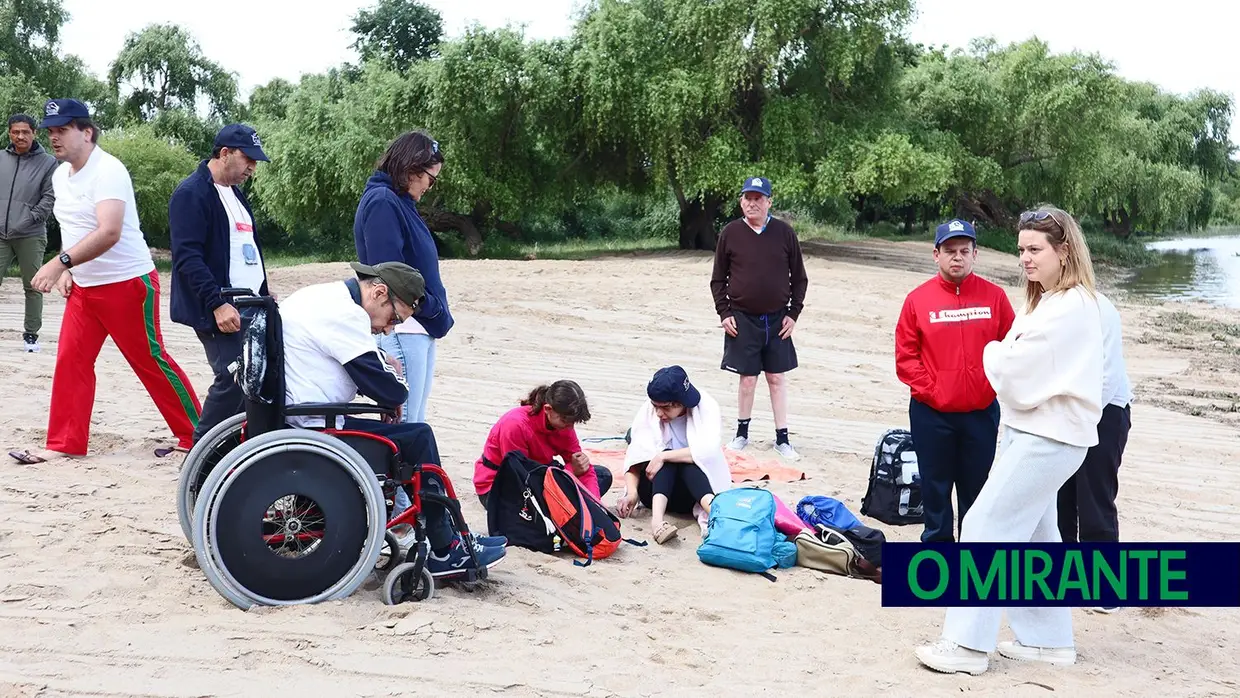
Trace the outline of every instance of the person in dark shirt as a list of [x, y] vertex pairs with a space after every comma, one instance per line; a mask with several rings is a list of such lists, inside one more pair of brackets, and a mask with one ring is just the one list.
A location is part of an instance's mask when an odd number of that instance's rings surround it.
[[724, 226], [717, 243], [711, 285], [715, 306], [725, 333], [721, 369], [739, 374], [737, 434], [727, 447], [739, 451], [748, 445], [748, 432], [758, 375], [765, 372], [776, 426], [776, 453], [793, 461], [799, 457], [789, 442], [785, 374], [798, 366], [792, 335], [803, 306], [808, 282], [798, 238], [789, 224], [770, 215], [771, 183], [764, 177], [754, 177], [746, 180], [742, 188], [740, 201], [743, 217]]

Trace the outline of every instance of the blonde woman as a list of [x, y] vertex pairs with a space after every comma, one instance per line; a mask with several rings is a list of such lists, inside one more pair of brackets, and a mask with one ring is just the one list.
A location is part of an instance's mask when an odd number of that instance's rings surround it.
[[[1078, 223], [1063, 210], [1045, 206], [1020, 215], [1018, 247], [1026, 280], [1025, 305], [1005, 338], [985, 346], [982, 366], [999, 399], [1003, 432], [999, 456], [984, 487], [962, 523], [961, 542], [1060, 542], [1056, 509], [1057, 491], [1079, 468], [1089, 448], [1097, 443], [1097, 425], [1102, 414], [1103, 341], [1091, 259]], [[993, 608], [948, 608], [941, 638], [934, 644], [918, 648], [915, 655], [926, 666], [938, 672], [980, 674], [988, 669], [990, 650], [1010, 659], [1068, 665], [1076, 662], [1070, 608]], [[996, 643], [1004, 610], [1017, 641]]]

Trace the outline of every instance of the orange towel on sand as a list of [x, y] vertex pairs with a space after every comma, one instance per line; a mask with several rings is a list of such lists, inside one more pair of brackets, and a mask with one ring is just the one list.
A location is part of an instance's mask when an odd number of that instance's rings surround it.
[[[724, 449], [724, 453], [729, 465], [729, 469], [733, 483], [750, 481], [767, 480], [785, 482], [797, 481], [807, 478], [803, 471], [784, 465], [773, 459], [761, 460], [749, 454]], [[589, 456], [593, 464], [607, 466], [617, 477], [623, 473], [623, 464], [626, 451], [622, 449], [596, 449], [587, 447], [583, 449]]]

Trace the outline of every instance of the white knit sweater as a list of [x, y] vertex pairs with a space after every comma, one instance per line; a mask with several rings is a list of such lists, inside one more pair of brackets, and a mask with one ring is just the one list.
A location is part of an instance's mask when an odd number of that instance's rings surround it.
[[1004, 340], [990, 342], [983, 350], [983, 368], [1000, 401], [1001, 423], [1016, 429], [1075, 446], [1090, 447], [1098, 444], [1097, 427], [1102, 412], [1103, 342], [1098, 302], [1080, 286], [1066, 291], [1043, 294], [1035, 310], [1029, 314], [1022, 309]]

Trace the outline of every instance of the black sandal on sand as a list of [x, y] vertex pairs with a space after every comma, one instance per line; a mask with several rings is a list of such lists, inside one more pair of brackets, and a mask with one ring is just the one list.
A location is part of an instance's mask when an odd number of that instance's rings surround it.
[[9, 455], [20, 463], [28, 465], [32, 465], [46, 462], [46, 459], [39, 457], [27, 451], [10, 451]]
[[161, 458], [166, 457], [176, 452], [185, 453], [189, 453], [189, 450], [179, 446], [172, 446], [174, 447], [162, 448], [158, 448], [153, 451], [156, 456]]

